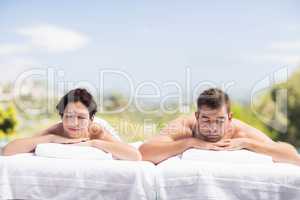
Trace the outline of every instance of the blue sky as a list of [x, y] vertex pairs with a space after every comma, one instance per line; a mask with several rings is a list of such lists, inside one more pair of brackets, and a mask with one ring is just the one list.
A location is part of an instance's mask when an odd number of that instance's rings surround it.
[[[136, 85], [144, 81], [154, 81], [167, 93], [169, 89], [162, 87], [166, 81], [176, 81], [183, 85], [185, 81], [185, 67], [190, 66], [192, 87], [201, 81], [209, 81], [218, 85], [232, 81], [235, 83], [229, 91], [235, 98], [247, 100], [252, 89], [262, 80], [283, 67], [287, 67], [290, 73], [300, 64], [300, 1], [187, 1], [46, 1], [0, 1], [0, 64], [1, 74], [7, 74], [1, 77], [0, 81], [14, 81], [22, 71], [32, 68], [41, 68], [52, 67], [65, 71], [65, 81], [75, 81], [86, 80], [96, 85], [99, 81], [97, 74], [100, 69], [119, 69], [126, 71]], [[108, 77], [110, 88], [125, 91], [124, 84], [120, 79]]]

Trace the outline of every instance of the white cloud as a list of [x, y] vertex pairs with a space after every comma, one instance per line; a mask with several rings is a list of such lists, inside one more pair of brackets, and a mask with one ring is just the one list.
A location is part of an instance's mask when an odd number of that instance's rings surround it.
[[58, 53], [63, 52], [76, 50], [81, 48], [85, 46], [88, 42], [89, 41], [87, 37], [81, 33], [63, 28], [51, 25], [40, 25], [42, 26], [38, 26], [32, 27], [19, 29], [17, 32], [22, 35], [30, 38], [31, 40], [31, 45], [38, 48], [44, 49], [50, 52]]
[[277, 62], [281, 64], [296, 65], [300, 63], [300, 54], [299, 56], [297, 55], [280, 54], [267, 54], [262, 56], [262, 59], [273, 62]]
[[270, 48], [272, 51], [272, 53], [267, 53], [269, 54], [262, 55], [262, 59], [269, 60], [269, 61], [278, 62], [283, 64], [294, 65], [299, 65], [300, 63], [300, 40], [296, 40], [292, 41], [291, 40], [289, 41], [277, 41], [270, 44]]
[[22, 72], [28, 69], [41, 66], [41, 64], [39, 63], [34, 59], [30, 57], [11, 56], [9, 57], [1, 57], [0, 61], [1, 75], [1, 81], [15, 80]]
[[242, 55], [242, 59], [246, 59], [247, 61], [262, 62], [267, 62], [278, 65], [287, 65], [296, 66], [300, 65], [300, 40], [296, 40], [292, 41], [291, 40], [289, 41], [275, 41], [270, 44], [268, 44], [264, 50], [264, 51], [258, 53], [245, 55]]
[[39, 26], [23, 28], [16, 31], [19, 35], [27, 37], [22, 43], [8, 43], [0, 44], [0, 55], [11, 56], [22, 54], [31, 53], [36, 50], [41, 51], [46, 51], [54, 53], [59, 53], [69, 51], [73, 51], [79, 49], [83, 47], [87, 44], [89, 40], [86, 36], [81, 33], [63, 28], [51, 25], [43, 25]]
[[279, 42], [274, 42], [271, 44], [271, 48], [273, 49], [280, 50], [300, 50], [300, 41], [283, 41]]
[[30, 45], [22, 44], [0, 44], [0, 55], [12, 55], [25, 53], [31, 50], [31, 49]]
[[292, 54], [274, 53], [264, 53], [266, 54], [254, 55], [242, 55], [241, 57], [248, 62], [250, 61], [259, 62], [267, 62], [278, 65], [299, 65], [300, 63], [300, 55]]
[[85, 46], [89, 41], [87, 37], [81, 33], [63, 28], [51, 25], [43, 25], [39, 26], [23, 28], [16, 31], [19, 36], [25, 36], [22, 42], [18, 43], [15, 42], [11, 43], [4, 43], [0, 44], [0, 67], [2, 72], [2, 76], [0, 82], [7, 80], [14, 80], [22, 72], [27, 69], [38, 67], [42, 67], [40, 63], [36, 61], [34, 54], [37, 52], [45, 52], [58, 53], [77, 50]]

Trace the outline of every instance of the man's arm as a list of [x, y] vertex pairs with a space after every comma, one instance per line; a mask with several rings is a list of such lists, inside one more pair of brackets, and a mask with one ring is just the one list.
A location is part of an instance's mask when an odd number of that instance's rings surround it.
[[222, 147], [226, 150], [230, 150], [241, 149], [243, 148], [255, 152], [271, 156], [274, 162], [286, 162], [300, 165], [300, 157], [295, 148], [291, 145], [286, 143], [280, 142], [275, 142], [270, 138], [262, 132], [255, 128], [250, 126], [243, 122], [236, 120], [236, 124], [238, 129], [238, 133], [236, 138], [224, 140], [216, 143], [217, 146]]
[[279, 142], [277, 142], [265, 143], [251, 139], [246, 143], [246, 148], [255, 152], [265, 154], [271, 156], [274, 162], [284, 162], [293, 164], [300, 165], [300, 158], [298, 153], [296, 149], [291, 145], [287, 143]]
[[173, 156], [180, 154], [189, 148], [188, 139], [181, 139], [176, 141], [174, 140], [169, 136], [158, 136], [146, 142], [140, 146], [139, 151], [141, 152], [143, 160], [152, 162], [155, 164], [157, 164], [164, 160], [165, 160]]
[[166, 128], [161, 131], [160, 135], [156, 136], [148, 141], [141, 145], [139, 149], [142, 155], [143, 160], [150, 161], [156, 164], [171, 157], [182, 153], [190, 148], [209, 149], [217, 150], [215, 146], [211, 143], [206, 142], [192, 137], [192, 131], [190, 127], [190, 122], [183, 118], [180, 118], [170, 123]]

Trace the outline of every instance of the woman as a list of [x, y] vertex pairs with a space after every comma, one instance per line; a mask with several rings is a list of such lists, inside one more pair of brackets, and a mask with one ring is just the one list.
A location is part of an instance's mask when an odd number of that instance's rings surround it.
[[55, 125], [30, 138], [16, 139], [5, 146], [3, 150], [3, 155], [12, 155], [20, 153], [24, 153], [33, 152], [38, 144], [45, 143], [54, 143], [69, 144], [89, 146], [97, 148], [112, 154], [116, 159], [133, 160], [141, 160], [141, 155], [138, 150], [123, 142], [121, 142], [114, 130], [106, 121], [99, 119], [93, 119], [97, 111], [97, 106], [91, 94], [87, 90], [78, 88], [69, 92], [64, 96], [61, 99], [56, 107], [63, 121]]

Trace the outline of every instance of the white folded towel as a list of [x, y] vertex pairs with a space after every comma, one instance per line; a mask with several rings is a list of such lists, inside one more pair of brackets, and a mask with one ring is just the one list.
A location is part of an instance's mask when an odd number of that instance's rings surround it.
[[93, 147], [83, 146], [68, 145], [64, 144], [50, 143], [46, 143], [42, 144], [38, 144], [35, 150], [35, 154], [36, 156], [49, 157], [55, 158], [74, 159], [95, 159], [106, 160], [110, 160], [112, 159], [112, 155], [101, 150]]
[[226, 151], [201, 150], [199, 149], [189, 149], [182, 154], [182, 160], [195, 160], [207, 162], [216, 162], [237, 163], [272, 163], [272, 157], [265, 155], [246, 150]]

